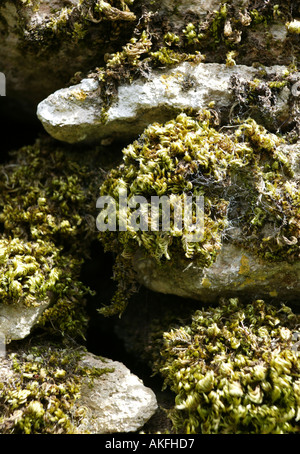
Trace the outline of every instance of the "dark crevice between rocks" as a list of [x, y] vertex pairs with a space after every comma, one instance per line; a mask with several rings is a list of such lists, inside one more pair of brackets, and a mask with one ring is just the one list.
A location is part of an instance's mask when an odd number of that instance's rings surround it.
[[104, 305], [108, 305], [116, 288], [116, 285], [112, 278], [113, 273], [114, 255], [109, 253], [104, 253], [102, 245], [96, 241], [92, 245], [90, 258], [86, 260], [82, 268], [82, 273], [81, 277], [83, 282], [96, 292], [95, 296], [88, 296], [87, 303], [87, 314], [89, 318], [89, 322], [86, 337], [86, 347], [91, 353], [124, 363], [130, 370], [141, 378], [146, 386], [150, 386], [150, 377], [152, 373], [149, 367], [140, 359], [135, 355], [127, 350], [122, 339], [116, 334], [116, 327], [119, 321], [119, 316], [109, 317], [105, 317], [97, 311]]
[[20, 148], [25, 145], [33, 145], [39, 135], [45, 132], [43, 127], [37, 117], [24, 110], [22, 106], [15, 100], [8, 97], [0, 97], [0, 128], [1, 140], [0, 163], [6, 162], [9, 158], [9, 152]]

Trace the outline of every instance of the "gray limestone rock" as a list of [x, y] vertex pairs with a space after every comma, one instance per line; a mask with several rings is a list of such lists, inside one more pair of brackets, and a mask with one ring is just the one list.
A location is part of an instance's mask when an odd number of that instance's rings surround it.
[[[169, 120], [179, 112], [186, 109], [192, 109], [196, 110], [207, 107], [209, 103], [214, 102], [216, 108], [227, 117], [234, 102], [234, 97], [231, 87], [232, 76], [236, 76], [239, 80], [251, 81], [257, 76], [257, 69], [243, 65], [229, 67], [224, 64], [210, 63], [194, 63], [184, 62], [170, 69], [154, 70], [148, 80], [139, 79], [130, 84], [121, 84], [118, 88], [118, 92], [111, 105], [106, 109], [99, 95], [98, 82], [91, 79], [83, 79], [81, 83], [71, 87], [59, 90], [38, 104], [37, 115], [47, 132], [56, 139], [70, 143], [83, 142], [95, 142], [110, 138], [117, 140], [130, 140], [137, 137], [148, 125], [154, 122], [162, 123]], [[274, 115], [285, 118], [288, 114], [288, 103], [290, 94], [288, 90], [279, 95], [276, 103], [272, 108]], [[270, 73], [281, 74], [287, 69], [283, 66], [275, 66], [264, 69]]]
[[91, 354], [87, 354], [81, 363], [82, 367], [108, 368], [113, 370], [93, 380], [93, 386], [91, 387], [87, 380], [82, 382], [81, 389], [81, 396], [77, 403], [77, 407], [82, 406], [86, 408], [86, 414], [78, 428], [78, 433], [83, 433], [104, 434], [134, 432], [141, 428], [151, 417], [157, 409], [157, 402], [154, 392], [149, 388], [145, 387], [142, 381], [135, 375], [122, 363], [105, 358], [101, 359]]
[[80, 84], [59, 90], [51, 95], [44, 101], [38, 105], [37, 116], [42, 122], [47, 132], [55, 138], [70, 143], [86, 141], [94, 141], [98, 136], [101, 129], [101, 101], [99, 98], [98, 85], [97, 81], [90, 79], [84, 79]]
[[173, 19], [177, 26], [184, 24], [184, 19], [187, 14], [199, 15], [199, 17], [205, 17], [207, 14], [219, 9], [222, 3], [220, 0], [189, 0], [191, 1], [183, 0], [163, 0], [159, 2], [156, 0], [154, 3], [155, 7], [166, 13]]
[[40, 317], [45, 310], [49, 305], [51, 301], [48, 301], [35, 306], [28, 307], [23, 305], [10, 305], [0, 304], [0, 332], [5, 338], [7, 342], [14, 340], [18, 340], [23, 339], [29, 335], [33, 327], [37, 324]]

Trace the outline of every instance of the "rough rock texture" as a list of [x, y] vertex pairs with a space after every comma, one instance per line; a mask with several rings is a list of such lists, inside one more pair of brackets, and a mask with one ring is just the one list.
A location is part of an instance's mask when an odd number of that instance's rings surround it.
[[164, 0], [160, 2], [160, 8], [176, 16], [181, 17], [188, 12], [201, 15], [206, 15], [210, 11], [215, 10], [219, 8], [221, 2], [218, 0], [192, 0], [188, 1], [168, 0]]
[[98, 90], [99, 86], [97, 81], [90, 79], [84, 79], [80, 84], [59, 90], [40, 103], [37, 112], [38, 117], [42, 122], [47, 132], [57, 139], [72, 143], [98, 138], [98, 131], [101, 131], [101, 103]]
[[49, 433], [74, 433], [78, 434], [93, 433], [125, 433], [141, 429], [157, 410], [156, 396], [150, 388], [144, 386], [142, 381], [123, 364], [109, 359], [93, 355], [75, 344], [60, 345], [40, 342], [9, 344], [6, 355], [0, 355], [0, 402], [1, 406], [0, 427], [1, 433], [24, 433], [28, 434]]
[[192, 261], [188, 264], [180, 261], [160, 266], [149, 258], [136, 257], [135, 266], [139, 281], [144, 285], [154, 291], [176, 295], [184, 297], [197, 299], [207, 303], [215, 302], [221, 296], [227, 297], [233, 294], [243, 298], [254, 297], [258, 295], [263, 299], [298, 300], [300, 292], [300, 262], [290, 264], [286, 262], [272, 263], [262, 261], [248, 251], [232, 245], [223, 245], [215, 263], [208, 268], [203, 268]]
[[[233, 77], [238, 77], [239, 82], [248, 82], [258, 77], [259, 70], [245, 65], [237, 65], [229, 68], [225, 64], [207, 63], [194, 64], [188, 62], [184, 62], [170, 69], [158, 70], [152, 72], [148, 80], [139, 79], [130, 84], [121, 84], [118, 88], [118, 92], [109, 108], [105, 109], [103, 100], [99, 97], [99, 87], [97, 81], [90, 79], [84, 79], [80, 84], [59, 90], [52, 94], [38, 105], [37, 115], [47, 132], [56, 139], [72, 143], [84, 141], [94, 142], [103, 139], [110, 138], [122, 140], [129, 140], [139, 135], [146, 126], [154, 122], [164, 122], [172, 118], [180, 111], [192, 109], [196, 110], [207, 106], [214, 101], [216, 109], [220, 111], [222, 116], [228, 118], [230, 111], [235, 99], [231, 85]], [[287, 87], [278, 96], [275, 104], [272, 108], [274, 113], [283, 122], [287, 120], [289, 112], [288, 104], [291, 92]], [[288, 69], [283, 66], [264, 68], [267, 73], [279, 77]]]
[[38, 323], [39, 319], [44, 311], [49, 306], [50, 302], [46, 303], [42, 303], [37, 306], [28, 307], [21, 305], [10, 305], [0, 304], [0, 332], [5, 336], [6, 342], [13, 340], [19, 340], [24, 338], [29, 335], [33, 327]]
[[81, 396], [77, 403], [77, 406], [83, 406], [87, 408], [87, 413], [77, 430], [82, 433], [88, 432], [101, 434], [133, 432], [141, 428], [150, 418], [155, 412], [157, 408], [157, 404], [155, 395], [151, 389], [144, 386], [141, 380], [129, 371], [126, 366], [119, 362], [106, 359], [102, 360], [91, 354], [85, 357], [81, 363], [82, 366], [114, 369], [114, 371], [94, 379], [94, 384], [92, 388], [87, 381], [83, 382], [81, 388]]

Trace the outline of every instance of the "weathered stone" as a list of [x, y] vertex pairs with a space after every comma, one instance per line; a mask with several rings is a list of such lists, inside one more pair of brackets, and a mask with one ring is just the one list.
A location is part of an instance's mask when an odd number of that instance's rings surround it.
[[142, 381], [127, 368], [123, 363], [94, 355], [75, 345], [59, 347], [50, 343], [36, 343], [33, 339], [33, 344], [20, 342], [8, 345], [7, 354], [0, 354], [0, 380], [2, 384], [0, 398], [4, 409], [2, 413], [0, 424], [0, 433], [74, 433], [78, 434], [95, 433], [103, 434], [108, 433], [132, 432], [140, 429], [150, 419], [157, 409], [157, 403], [155, 393], [149, 388], [144, 386]]
[[[224, 117], [228, 116], [235, 100], [231, 85], [231, 77], [235, 76], [240, 80], [251, 81], [257, 77], [258, 70], [252, 67], [241, 65], [229, 67], [224, 64], [208, 63], [193, 64], [188, 62], [184, 62], [170, 69], [156, 70], [151, 73], [149, 80], [139, 79], [130, 84], [119, 85], [118, 93], [109, 108], [103, 112], [104, 104], [99, 95], [98, 85], [97, 81], [85, 79], [79, 84], [68, 88], [59, 90], [48, 97], [38, 105], [37, 115], [47, 132], [56, 139], [72, 143], [85, 141], [94, 142], [104, 139], [111, 138], [118, 140], [129, 140], [138, 136], [146, 126], [154, 122], [164, 122], [169, 120], [180, 111], [187, 109], [197, 110], [208, 106], [209, 102], [215, 102], [215, 107]], [[288, 115], [288, 102], [291, 95], [290, 90], [286, 87], [285, 91], [279, 94], [277, 101], [272, 108], [273, 115], [279, 117], [284, 121]], [[266, 68], [267, 73], [281, 75], [286, 69], [283, 65]]]
[[222, 2], [219, 0], [193, 0], [189, 1], [185, 0], [180, 1], [176, 0], [164, 0], [159, 2], [158, 1], [154, 2], [155, 7], [169, 14], [174, 19], [176, 19], [176, 25], [179, 25], [182, 20], [184, 19], [185, 15], [189, 13], [201, 16], [205, 16], [206, 14], [215, 10], [218, 10]]
[[154, 291], [200, 300], [206, 303], [216, 302], [220, 297], [230, 297], [234, 295], [241, 298], [253, 298], [257, 295], [263, 299], [274, 299], [288, 301], [299, 299], [300, 291], [300, 261], [292, 264], [287, 262], [271, 263], [262, 261], [249, 251], [232, 245], [224, 245], [215, 262], [208, 268], [202, 268], [192, 261], [188, 265], [185, 261], [159, 266], [153, 260], [137, 255], [135, 259], [135, 269], [138, 274], [138, 278], [141, 284]]
[[101, 128], [101, 104], [98, 93], [98, 82], [92, 79], [84, 79], [80, 84], [59, 90], [47, 98], [47, 100], [39, 104], [37, 114], [39, 119], [45, 119], [44, 126], [48, 133], [55, 138], [70, 143], [96, 139]]
[[130, 372], [128, 368], [119, 362], [110, 360], [105, 358], [101, 359], [89, 353], [81, 362], [80, 366], [91, 368], [106, 368], [113, 369], [113, 372], [109, 372], [93, 379], [93, 386], [91, 387], [87, 379], [83, 381], [81, 387], [81, 396], [77, 403], [77, 407], [82, 406], [86, 408], [86, 414], [78, 428], [79, 433], [93, 433], [102, 434], [132, 432], [136, 431], [142, 427], [150, 418], [155, 412], [157, 408], [157, 404], [155, 395], [151, 389], [144, 386], [142, 381], [136, 376]]
[[33, 327], [37, 324], [40, 317], [45, 310], [49, 305], [51, 301], [47, 301], [36, 306], [27, 307], [23, 305], [10, 305], [0, 304], [0, 332], [4, 335], [7, 342], [14, 340], [19, 340], [24, 338], [29, 335]]

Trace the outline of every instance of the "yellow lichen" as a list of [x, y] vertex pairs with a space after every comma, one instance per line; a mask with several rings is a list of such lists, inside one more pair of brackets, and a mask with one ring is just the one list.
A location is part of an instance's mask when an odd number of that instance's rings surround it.
[[239, 270], [239, 274], [240, 274], [244, 275], [249, 273], [250, 272], [249, 259], [246, 255], [242, 255], [241, 260], [241, 264]]

